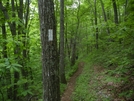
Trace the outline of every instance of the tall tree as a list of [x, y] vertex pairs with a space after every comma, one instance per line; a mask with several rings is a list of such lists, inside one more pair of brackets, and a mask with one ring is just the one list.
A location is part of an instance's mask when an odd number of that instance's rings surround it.
[[60, 0], [60, 77], [61, 83], [62, 83], [66, 84], [67, 82], [66, 81], [65, 74], [65, 70], [64, 57], [65, 59], [64, 52], [64, 0]]
[[60, 97], [59, 80], [59, 74], [57, 57], [57, 48], [56, 31], [55, 18], [54, 5], [53, 0], [38, 0], [39, 11], [40, 27], [41, 38], [42, 52], [42, 60], [43, 78], [43, 101], [60, 101]]
[[128, 4], [128, 0], [126, 0], [124, 6], [124, 21], [126, 21], [126, 18], [128, 14], [127, 9]]
[[97, 13], [97, 2], [96, 1], [98, 0], [94, 0], [94, 12], [95, 20], [96, 32], [96, 49], [98, 49], [98, 29], [97, 24], [98, 26]]
[[[107, 21], [107, 18], [105, 10], [103, 1], [101, 0], [100, 1], [103, 13], [104, 19], [104, 20], [108, 26]], [[108, 35], [110, 34], [110, 30], [109, 27], [107, 27], [107, 31]]]
[[117, 7], [116, 0], [112, 0], [113, 7], [114, 11], [114, 18], [115, 24], [118, 24], [119, 20], [118, 22], [118, 14]]
[[[13, 39], [14, 41], [15, 39], [16, 34], [17, 36], [16, 29], [17, 31], [15, 20], [11, 22], [9, 20], [8, 22], [10, 29]], [[2, 11], [5, 19], [8, 20], [10, 19], [9, 15], [7, 11], [9, 11], [5, 8], [7, 7], [4, 7], [2, 2], [0, 0], [0, 8]], [[13, 96], [9, 96], [12, 97], [11, 99], [15, 100], [14, 101], [18, 100], [17, 93], [18, 85], [14, 85], [13, 90], [13, 92], [11, 90], [11, 95], [13, 93]], [[12, 14], [11, 13], [13, 19], [14, 18], [16, 17], [15, 11], [16, 13], [15, 4], [14, 0], [11, 0], [11, 8]], [[16, 43], [14, 49], [14, 55], [18, 55], [16, 57], [16, 59], [17, 63], [19, 59], [20, 61], [19, 54], [20, 56], [19, 52], [20, 53], [19, 47]], [[14, 83], [18, 83], [17, 82], [19, 79], [19, 73], [15, 71], [14, 74]], [[9, 4], [9, 1], [8, 2]]]
[[70, 49], [67, 35], [68, 31], [68, 25], [67, 20], [68, 22], [67, 14], [68, 16], [67, 11], [67, 6], [65, 6], [65, 18], [66, 18], [65, 22], [66, 20], [65, 25], [65, 32], [64, 30], [65, 38], [65, 48], [66, 58], [67, 56], [70, 62]]
[[[5, 40], [7, 39], [7, 34], [6, 29], [5, 22], [3, 23], [1, 29], [2, 27], [2, 38]], [[3, 58], [7, 58], [7, 42], [5, 41], [3, 43]]]
[[80, 7], [81, 5], [80, 0], [78, 0], [77, 5], [76, 19], [77, 22], [75, 23], [77, 23], [75, 27], [77, 28], [75, 28], [76, 30], [75, 32], [73, 29], [72, 33], [74, 33], [74, 37], [71, 38], [71, 44], [70, 42], [71, 46], [71, 50], [72, 48], [71, 53], [71, 66], [73, 66], [75, 64], [76, 58], [78, 54], [76, 53], [77, 51], [77, 43], [79, 30], [80, 24]]
[[[12, 85], [14, 86], [7, 87], [7, 95], [8, 99], [15, 101], [17, 100], [21, 100], [21, 97], [17, 95], [20, 90], [20, 88], [22, 89], [25, 88], [25, 91], [28, 87], [28, 85], [23, 85], [27, 83], [27, 82], [21, 85], [23, 86], [20, 87], [20, 85], [16, 84], [21, 78], [20, 77], [20, 71], [22, 75], [26, 80], [29, 73], [28, 72], [28, 68], [26, 68], [28, 63], [26, 60], [28, 60], [28, 55], [29, 47], [25, 47], [29, 45], [27, 41], [28, 37], [29, 36], [26, 36], [28, 31], [29, 9], [30, 1], [28, 0], [27, 1], [21, 0], [15, 1], [17, 0], [7, 0], [5, 1], [0, 1], [0, 11], [2, 11], [2, 18], [4, 19], [4, 23], [1, 24], [3, 24], [2, 28], [3, 34], [3, 39], [5, 42], [5, 47], [3, 44], [3, 55], [6, 56], [4, 55], [8, 54], [7, 59], [7, 60], [9, 63], [10, 68], [8, 68], [8, 72], [5, 78], [8, 78], [7, 82], [9, 82], [8, 86], [9, 85], [11, 85], [11, 80], [13, 84]], [[10, 50], [7, 49], [9, 49], [8, 44], [8, 42], [6, 47], [6, 42], [7, 42], [9, 37], [7, 36], [10, 36], [10, 32], [11, 32], [12, 38], [13, 41], [12, 46]], [[11, 71], [12, 67], [18, 68], [17, 69], [16, 71], [15, 68], [13, 73], [12, 71], [12, 76], [9, 75], [11, 75]], [[16, 66], [12, 66], [14, 60]], [[6, 36], [6, 32], [8, 31], [8, 33]], [[23, 68], [19, 68], [22, 67], [23, 65]], [[8, 53], [7, 53], [6, 53], [7, 50]], [[9, 59], [12, 58], [11, 60]]]

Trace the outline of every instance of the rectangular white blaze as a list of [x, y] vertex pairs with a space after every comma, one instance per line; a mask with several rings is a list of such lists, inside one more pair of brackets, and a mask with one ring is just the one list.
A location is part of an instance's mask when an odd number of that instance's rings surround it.
[[48, 41], [53, 41], [53, 29], [49, 29], [48, 32]]

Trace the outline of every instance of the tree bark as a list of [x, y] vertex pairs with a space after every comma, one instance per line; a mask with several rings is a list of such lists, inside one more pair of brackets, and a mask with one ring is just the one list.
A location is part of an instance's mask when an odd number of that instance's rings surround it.
[[[59, 71], [57, 57], [57, 46], [56, 31], [55, 18], [54, 5], [53, 0], [38, 0], [39, 11], [40, 25], [41, 40], [42, 50], [42, 58], [43, 80], [43, 101], [60, 101], [60, 96], [59, 79]], [[50, 37], [51, 36], [53, 37]]]
[[65, 59], [64, 50], [64, 0], [60, 0], [60, 82], [66, 84], [67, 82], [66, 83], [65, 72], [65, 68], [64, 57]]

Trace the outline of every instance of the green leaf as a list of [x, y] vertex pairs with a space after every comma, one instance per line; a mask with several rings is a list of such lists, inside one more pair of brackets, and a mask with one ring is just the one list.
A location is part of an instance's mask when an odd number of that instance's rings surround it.
[[11, 65], [10, 65], [6, 67], [7, 69], [11, 68]]
[[12, 68], [10, 68], [10, 72], [13, 73], [14, 71], [14, 69]]
[[22, 67], [22, 65], [14, 63], [13, 62], [12, 66], [17, 67]]
[[26, 96], [28, 94], [27, 89], [25, 92], [24, 90], [21, 94], [21, 95]]
[[1, 67], [6, 67], [5, 63], [0, 63], [0, 67], [3, 68]]
[[5, 62], [6, 65], [10, 65], [8, 57], [7, 59], [6, 57]]
[[28, 82], [27, 79], [20, 79], [17, 83], [17, 85], [21, 85]]
[[22, 92], [21, 95], [26, 96], [28, 94], [34, 95], [33, 94], [30, 90], [26, 90]]
[[14, 66], [12, 66], [12, 67], [15, 71], [20, 72], [20, 69]]

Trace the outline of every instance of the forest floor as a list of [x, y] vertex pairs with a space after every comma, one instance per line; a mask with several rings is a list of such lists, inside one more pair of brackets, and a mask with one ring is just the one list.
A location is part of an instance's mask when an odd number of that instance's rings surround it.
[[71, 101], [71, 97], [74, 90], [77, 77], [81, 74], [84, 66], [84, 62], [80, 62], [78, 66], [78, 69], [69, 80], [67, 86], [67, 87], [61, 98], [61, 101]]
[[92, 93], [93, 90], [93, 92], [95, 91], [96, 100], [94, 101], [130, 101], [132, 100], [127, 100], [121, 97], [115, 96], [118, 95], [120, 91], [118, 90], [121, 90], [120, 85], [121, 87], [121, 83], [116, 82], [118, 81], [110, 80], [114, 78], [114, 77], [118, 78], [118, 75], [114, 75], [113, 78], [110, 78], [108, 74], [108, 70], [100, 66], [96, 65], [95, 65], [92, 67], [93, 71], [92, 69], [92, 74], [90, 78], [91, 78], [89, 82], [89, 88]]
[[[109, 81], [106, 81], [107, 76], [108, 74], [107, 70], [100, 66], [97, 66], [97, 65], [90, 68], [90, 73], [89, 71], [90, 76], [90, 80], [88, 82], [89, 93], [96, 97], [95, 99], [97, 100], [90, 100], [93, 101], [134, 101], [132, 100], [121, 98], [119, 98], [116, 96], [121, 88], [120, 87], [121, 84]], [[85, 71], [83, 70], [84, 64], [84, 62], [80, 62], [78, 66], [78, 69], [70, 79], [68, 82], [67, 87], [61, 98], [61, 101], [71, 101], [73, 93], [75, 89], [76, 83], [76, 81], [80, 75], [81, 74]], [[85, 97], [85, 100], [80, 100], [83, 101], [87, 101]], [[118, 75], [114, 75], [117, 76], [118, 78]]]

